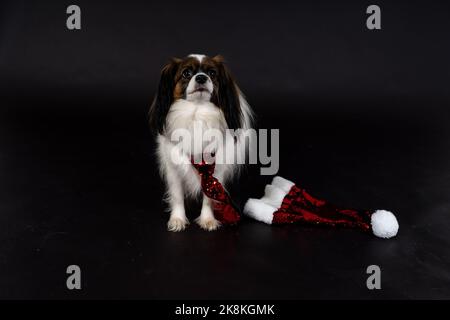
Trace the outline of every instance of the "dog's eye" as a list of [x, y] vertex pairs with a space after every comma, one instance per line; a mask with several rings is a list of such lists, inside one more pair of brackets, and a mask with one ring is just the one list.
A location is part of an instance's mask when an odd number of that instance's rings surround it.
[[187, 79], [191, 78], [192, 76], [192, 70], [190, 69], [186, 69], [182, 72], [182, 76]]
[[208, 74], [211, 78], [215, 77], [217, 73], [214, 69], [210, 69], [209, 71], [208, 69]]

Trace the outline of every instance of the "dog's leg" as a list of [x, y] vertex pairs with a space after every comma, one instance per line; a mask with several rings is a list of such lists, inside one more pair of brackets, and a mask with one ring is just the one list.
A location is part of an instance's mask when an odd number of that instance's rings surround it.
[[200, 216], [196, 219], [196, 223], [203, 229], [208, 231], [212, 231], [218, 229], [220, 226], [220, 222], [214, 218], [213, 208], [213, 204], [211, 199], [210, 199], [205, 195], [203, 193], [203, 196], [202, 207]]
[[189, 223], [189, 222], [185, 214], [184, 199], [184, 193], [182, 181], [175, 169], [171, 168], [169, 165], [166, 169], [166, 176], [168, 191], [168, 201], [170, 208], [170, 218], [167, 225], [169, 231], [178, 232], [184, 230]]

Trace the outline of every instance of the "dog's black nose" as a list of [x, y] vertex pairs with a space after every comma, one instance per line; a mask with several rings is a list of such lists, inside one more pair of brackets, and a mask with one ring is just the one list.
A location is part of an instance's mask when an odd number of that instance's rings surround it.
[[203, 74], [198, 74], [200, 75], [197, 75], [195, 79], [197, 83], [202, 84], [206, 83], [207, 79], [207, 76]]

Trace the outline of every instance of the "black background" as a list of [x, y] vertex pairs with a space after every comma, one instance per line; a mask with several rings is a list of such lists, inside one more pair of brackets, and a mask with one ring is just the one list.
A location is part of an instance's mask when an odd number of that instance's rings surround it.
[[[450, 171], [449, 88], [450, 79], [449, 6], [441, 1], [376, 2], [382, 9], [382, 30], [369, 31], [365, 25], [369, 2], [317, 1], [280, 1], [267, 2], [193, 1], [76, 1], [82, 11], [82, 30], [70, 32], [65, 26], [69, 1], [19, 1], [1, 2], [0, 13], [0, 298], [199, 298], [295, 299], [300, 298], [446, 298], [450, 297], [449, 218]], [[206, 233], [193, 224], [183, 233], [174, 234], [165, 231], [167, 218], [162, 201], [163, 188], [153, 159], [154, 146], [145, 117], [155, 91], [161, 67], [172, 56], [183, 56], [190, 53], [223, 54], [258, 117], [259, 128], [280, 128], [280, 175], [300, 183], [314, 194], [346, 206], [389, 209], [397, 214], [400, 224], [399, 236], [387, 241], [353, 230], [338, 230], [299, 226], [272, 227], [246, 220], [237, 227]], [[249, 197], [260, 197], [270, 177], [259, 176], [258, 167], [252, 165], [232, 190], [233, 197], [241, 204]], [[65, 289], [66, 266], [76, 264], [82, 268], [83, 290], [75, 292]], [[366, 268], [375, 263], [382, 269], [382, 290], [371, 291], [366, 288]], [[192, 221], [199, 213], [194, 203], [187, 212]]]

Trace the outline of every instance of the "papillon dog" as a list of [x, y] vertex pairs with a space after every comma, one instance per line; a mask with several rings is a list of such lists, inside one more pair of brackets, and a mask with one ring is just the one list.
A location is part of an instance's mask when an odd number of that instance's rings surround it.
[[[253, 112], [220, 55], [212, 57], [198, 54], [192, 54], [182, 59], [173, 58], [163, 67], [157, 92], [149, 112], [149, 118], [151, 129], [156, 133], [157, 155], [161, 174], [167, 186], [166, 200], [170, 211], [170, 217], [167, 224], [168, 231], [183, 231], [189, 223], [186, 215], [184, 201], [186, 197], [195, 198], [202, 198], [201, 213], [195, 221], [202, 229], [210, 231], [215, 230], [220, 227], [220, 223], [214, 217], [212, 200], [203, 194], [198, 173], [191, 163], [191, 159], [196, 155], [205, 153], [205, 145], [212, 146], [209, 150], [217, 159], [224, 159], [226, 152], [233, 151], [241, 156], [247, 152], [245, 130], [252, 128], [253, 118]], [[241, 165], [230, 161], [216, 162], [214, 175], [224, 186], [238, 175]], [[226, 132], [234, 132], [233, 139], [216, 139], [214, 143], [205, 140], [204, 135], [197, 133], [211, 129], [220, 132], [227, 136]], [[177, 132], [188, 132], [191, 141], [179, 143]]]

